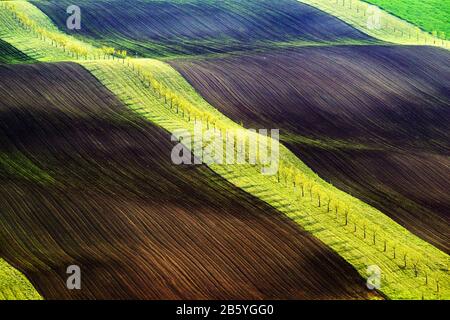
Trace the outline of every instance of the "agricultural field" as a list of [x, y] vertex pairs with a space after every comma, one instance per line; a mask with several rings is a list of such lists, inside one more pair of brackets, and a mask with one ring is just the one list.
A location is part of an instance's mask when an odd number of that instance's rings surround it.
[[[446, 1], [408, 1], [398, 0], [390, 1], [338, 0], [334, 1], [326, 0], [297, 0], [303, 3], [319, 9], [326, 13], [333, 15], [357, 29], [377, 39], [391, 43], [405, 45], [425, 45], [442, 47], [448, 49], [450, 48], [450, 41], [448, 41], [448, 35], [444, 30], [448, 28], [449, 6], [445, 5]], [[385, 4], [389, 3], [388, 7], [396, 9], [389, 11], [383, 10], [378, 4]], [[427, 28], [418, 22], [426, 22]], [[431, 2], [435, 3], [432, 10], [430, 4]]]
[[[133, 5], [122, 11], [124, 1], [116, 0], [105, 0], [95, 1], [84, 0], [76, 2], [83, 8], [83, 28], [68, 33], [90, 42], [126, 49], [133, 55], [149, 57], [165, 57], [212, 54], [251, 50], [302, 44], [316, 45], [331, 42], [373, 42], [371, 38], [343, 23], [334, 17], [322, 13], [318, 10], [299, 3], [295, 0], [248, 0], [244, 1], [234, 0], [219, 1], [207, 0], [172, 1], [142, 0], [133, 1]], [[65, 10], [72, 2], [68, 0], [38, 1], [32, 2], [52, 19], [58, 27], [64, 27], [67, 16]]]
[[0, 63], [21, 63], [34, 62], [37, 60], [32, 59], [25, 54], [15, 48], [8, 43], [0, 39]]
[[[373, 205], [406, 227], [448, 253], [450, 240], [447, 227], [450, 209], [450, 197], [446, 196], [450, 186], [447, 178], [450, 174], [449, 167], [450, 134], [448, 130], [450, 101], [450, 53], [440, 49], [415, 47], [372, 46], [294, 49], [267, 54], [249, 55], [236, 57], [172, 62], [173, 66], [212, 104], [228, 117], [249, 127], [283, 127], [281, 138], [285, 145], [322, 177], [344, 190]], [[252, 81], [256, 77], [264, 82]]]
[[2, 259], [0, 259], [0, 300], [38, 300], [42, 299], [41, 295], [37, 292], [33, 286], [24, 275], [17, 270], [12, 267], [12, 266]]
[[435, 32], [440, 36], [447, 39], [450, 39], [450, 0], [363, 0], [369, 3], [376, 5], [385, 10], [409, 22], [414, 24], [431, 33]]
[[[294, 1], [133, 0], [129, 7], [116, 0], [80, 1], [82, 29], [66, 29], [68, 1], [34, 1], [0, 1], [0, 244], [0, 299], [179, 299], [198, 300], [219, 299], [286, 300], [297, 299], [450, 300], [449, 249], [449, 184], [450, 56], [445, 41], [423, 31], [415, 32], [411, 24], [382, 11], [388, 22], [375, 33], [365, 27], [360, 5], [340, 8], [322, 0]], [[222, 144], [231, 141], [233, 157], [243, 150], [243, 163], [207, 161], [212, 143], [196, 146], [206, 133], [216, 136], [215, 156], [229, 149]], [[76, 265], [82, 270], [81, 288], [70, 288], [66, 267]], [[276, 171], [268, 175], [261, 149], [277, 152]], [[280, 140], [254, 131], [250, 128], [280, 129]]]
[[[172, 149], [170, 138], [166, 132], [134, 115], [82, 67], [76, 64], [40, 64], [31, 66], [0, 67], [2, 109], [0, 119], [10, 126], [2, 128], [2, 148], [13, 151], [10, 156], [32, 159], [35, 166], [52, 178], [46, 180], [5, 173], [2, 178], [2, 237], [9, 245], [2, 254], [22, 268], [45, 298], [118, 299], [181, 299], [296, 298], [300, 299], [323, 298], [366, 298], [371, 295], [355, 271], [343, 259], [263, 202], [246, 194], [203, 166], [194, 168], [173, 166], [165, 155]], [[84, 290], [69, 292], [61, 279], [70, 261], [78, 261], [86, 271], [83, 278]], [[13, 227], [17, 224], [27, 225], [30, 230], [37, 230], [31, 235], [34, 243], [29, 243], [30, 233]], [[8, 92], [22, 92], [20, 101], [15, 100]], [[35, 79], [32, 91], [26, 82], [27, 76]], [[83, 93], [75, 98], [70, 94], [75, 87]], [[220, 267], [225, 260], [227, 268]]]

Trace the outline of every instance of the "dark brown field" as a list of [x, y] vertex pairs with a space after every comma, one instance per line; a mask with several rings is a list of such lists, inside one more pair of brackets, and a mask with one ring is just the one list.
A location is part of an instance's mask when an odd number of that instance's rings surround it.
[[446, 51], [427, 47], [357, 46], [349, 47], [307, 48], [288, 50], [264, 54], [253, 54], [201, 60], [179, 60], [172, 63], [200, 92], [212, 104], [229, 117], [252, 128], [280, 128], [285, 144], [321, 176], [335, 185], [380, 209], [413, 232], [448, 253], [450, 241], [450, 54]]
[[[171, 165], [170, 156], [172, 144], [167, 133], [132, 114], [80, 66], [73, 64], [41, 64], [35, 65], [0, 66], [0, 230], [1, 256], [23, 271], [46, 299], [91, 298], [124, 299], [263, 299], [325, 299], [363, 299], [374, 295], [366, 291], [364, 282], [348, 263], [273, 209], [230, 185], [205, 167], [184, 167]], [[70, 291], [65, 288], [66, 268], [74, 263], [82, 267], [82, 291]]]
[[74, 3], [69, 0], [33, 0], [32, 2], [47, 15], [63, 30], [82, 36], [86, 40], [128, 50], [133, 56], [137, 52], [140, 56], [153, 57], [161, 57], [198, 54], [209, 54], [260, 49], [277, 47], [281, 43], [302, 41], [313, 42], [362, 42], [376, 41], [340, 20], [317, 9], [294, 0], [190, 0], [186, 1], [172, 0], [135, 0], [130, 3], [119, 0], [77, 0], [77, 4], [82, 8], [82, 29], [73, 31], [66, 29], [66, 8]]

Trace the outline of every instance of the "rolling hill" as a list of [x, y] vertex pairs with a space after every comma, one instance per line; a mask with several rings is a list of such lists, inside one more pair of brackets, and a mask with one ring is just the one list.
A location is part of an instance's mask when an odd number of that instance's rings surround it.
[[375, 206], [415, 233], [448, 253], [450, 199], [447, 195], [448, 189], [450, 136], [448, 131], [450, 99], [449, 52], [442, 50], [423, 47], [359, 46], [354, 47], [306, 48], [259, 54], [252, 54], [214, 59], [176, 61], [171, 63], [210, 103], [236, 122], [242, 121], [247, 128], [280, 128], [283, 142], [322, 177], [349, 193]]
[[[438, 32], [438, 36], [443, 38], [450, 39], [450, 0], [394, 0], [396, 1], [388, 0], [363, 0], [369, 3], [376, 5], [385, 10], [414, 24], [431, 33], [434, 31]], [[444, 35], [440, 34], [444, 31]]]
[[[46, 299], [76, 298], [87, 299], [224, 299], [255, 298], [361, 299], [376, 296], [365, 289], [365, 284], [355, 270], [340, 257], [268, 205], [235, 187], [205, 167], [174, 166], [170, 159], [172, 144], [168, 133], [133, 114], [80, 65], [70, 63], [42, 64], [31, 65], [0, 66], [0, 94], [2, 105], [0, 112], [1, 154], [22, 167], [22, 172], [1, 170], [0, 200], [2, 211], [2, 227], [0, 231], [3, 255], [27, 275]], [[66, 269], [72, 263], [82, 267], [83, 290], [70, 292], [65, 286]]]
[[[404, 45], [418, 45], [435, 46], [447, 49], [450, 49], [450, 42], [444, 30], [448, 30], [448, 17], [450, 13], [446, 4], [447, 0], [443, 1], [429, 0], [395, 0], [391, 1], [377, 0], [352, 0], [348, 1], [312, 0], [297, 0], [336, 17], [368, 35], [388, 43]], [[384, 8], [390, 8], [385, 11]]]
[[82, 9], [82, 30], [66, 30], [66, 8], [73, 3], [69, 0], [57, 1], [40, 1], [31, 1], [52, 19], [58, 27], [85, 40], [99, 44], [128, 49], [133, 56], [137, 52], [139, 56], [160, 57], [182, 55], [221, 53], [233, 51], [253, 50], [304, 43], [349, 42], [369, 42], [374, 40], [335, 18], [307, 5], [302, 4], [295, 0], [253, 0], [241, 1], [235, 0], [217, 1], [213, 0], [161, 1], [137, 0], [123, 11], [123, 1], [113, 0], [88, 1], [84, 0], [77, 3]]
[[17, 63], [22, 63], [31, 62], [29, 63], [36, 61], [23, 53], [8, 43], [0, 39], [0, 63], [8, 63], [12, 64]]
[[[24, 225], [33, 224], [32, 230], [39, 230], [34, 234], [32, 243], [28, 242], [29, 248], [35, 245], [35, 239], [43, 240], [50, 249], [48, 242], [54, 243], [53, 239], [46, 239], [45, 234], [53, 234], [56, 240], [66, 239], [65, 235], [58, 234], [57, 229], [66, 230], [68, 235], [76, 234], [71, 229], [73, 210], [75, 214], [76, 230], [82, 229], [86, 224], [89, 228], [85, 231], [86, 235], [100, 235], [99, 242], [83, 242], [81, 250], [72, 239], [68, 239], [70, 255], [65, 262], [75, 256], [87, 262], [94, 274], [91, 278], [95, 283], [103, 283], [105, 271], [109, 274], [116, 272], [120, 274], [119, 280], [113, 283], [108, 276], [106, 282], [114, 286], [117, 297], [142, 295], [141, 289], [129, 284], [137, 282], [146, 284], [141, 278], [146, 272], [140, 272], [138, 276], [125, 266], [121, 265], [115, 257], [124, 257], [132, 248], [135, 259], [145, 258], [138, 263], [141, 267], [150, 261], [164, 268], [167, 261], [173, 261], [173, 257], [166, 258], [173, 248], [166, 245], [159, 256], [153, 260], [148, 254], [148, 247], [138, 242], [128, 242], [122, 250], [111, 249], [108, 245], [119, 243], [116, 239], [130, 241], [135, 238], [134, 233], [141, 238], [149, 235], [135, 226], [148, 225], [157, 220], [146, 221], [147, 212], [135, 215], [138, 221], [122, 214], [136, 203], [130, 204], [130, 199], [134, 201], [142, 200], [150, 206], [162, 210], [171, 204], [173, 198], [183, 200], [182, 206], [176, 201], [176, 208], [171, 207], [167, 211], [175, 212], [177, 216], [184, 217], [178, 210], [185, 212], [183, 208], [209, 208], [209, 204], [196, 202], [198, 187], [194, 191], [186, 187], [186, 196], [175, 193], [184, 189], [185, 184], [178, 180], [172, 181], [173, 176], [179, 177], [184, 175], [178, 172], [166, 175], [170, 161], [162, 156], [161, 152], [169, 154], [170, 146], [164, 147], [164, 139], [169, 142], [169, 135], [159, 135], [146, 127], [165, 129], [165, 132], [174, 132], [182, 128], [192, 133], [194, 124], [199, 120], [206, 122], [217, 130], [243, 130], [237, 121], [227, 117], [201, 97], [193, 87], [170, 66], [160, 61], [149, 59], [120, 59], [122, 53], [106, 54], [101, 50], [66, 35], [56, 29], [49, 18], [28, 2], [14, 1], [2, 6], [0, 13], [0, 25], [2, 30], [9, 30], [8, 34], [2, 33], [1, 37], [29, 56], [41, 61], [75, 61], [86, 68], [97, 80], [89, 79], [74, 65], [70, 64], [71, 68], [69, 74], [61, 70], [56, 71], [63, 77], [52, 76], [49, 80], [46, 76], [47, 73], [51, 74], [47, 67], [44, 72], [38, 71], [38, 76], [31, 70], [26, 70], [26, 76], [19, 76], [29, 80], [28, 75], [32, 75], [31, 80], [36, 79], [36, 85], [44, 84], [45, 89], [50, 81], [50, 88], [42, 91], [44, 95], [27, 87], [18, 86], [14, 78], [17, 70], [5, 74], [5, 79], [9, 75], [11, 80], [5, 96], [11, 101], [11, 105], [22, 105], [16, 94], [9, 92], [14, 90], [29, 97], [25, 103], [50, 99], [56, 109], [63, 107], [64, 111], [48, 114], [49, 108], [39, 108], [40, 104], [36, 102], [39, 116], [30, 115], [26, 110], [35, 110], [32, 106], [20, 107], [19, 115], [15, 112], [5, 114], [5, 121], [12, 124], [5, 127], [6, 132], [12, 129], [12, 133], [5, 135], [6, 142], [10, 139], [21, 147], [18, 153], [13, 147], [4, 158], [7, 165], [5, 175], [9, 180], [12, 175], [14, 181], [24, 181], [20, 188], [28, 188], [25, 192], [19, 188], [20, 197], [4, 201], [11, 207], [17, 204], [21, 205], [20, 211], [27, 218], [14, 228], [9, 229], [19, 230], [28, 229]], [[225, 188], [224, 195], [238, 200], [239, 218], [242, 214], [242, 205], [247, 202], [263, 204], [262, 211], [267, 212], [276, 209], [290, 219], [289, 223], [295, 222], [294, 228], [307, 231], [309, 236], [313, 236], [321, 241], [330, 249], [338, 254], [356, 269], [360, 276], [367, 278], [367, 266], [376, 265], [383, 269], [381, 291], [390, 299], [447, 299], [449, 295], [448, 255], [410, 232], [392, 220], [384, 213], [364, 202], [336, 188], [319, 177], [297, 156], [281, 144], [281, 166], [278, 176], [263, 176], [258, 165], [230, 165], [224, 166], [211, 164], [207, 167], [188, 167], [189, 175], [193, 174], [195, 180], [204, 181], [193, 172], [204, 170], [209, 173], [205, 182], [209, 187], [212, 180], [213, 191], [200, 189], [201, 195], [210, 193], [219, 197], [222, 184], [229, 185]], [[162, 291], [157, 293], [173, 297], [177, 295], [178, 285], [183, 289], [178, 295], [192, 294], [186, 287], [194, 288], [197, 297], [218, 295], [223, 296], [231, 292], [237, 294], [232, 288], [222, 289], [212, 292], [209, 285], [207, 292], [185, 277], [186, 282], [174, 282], [155, 275]], [[47, 291], [57, 296], [63, 296], [61, 285], [63, 277], [59, 274], [65, 271], [54, 266], [60, 265], [57, 259], [52, 259], [58, 255], [47, 252], [37, 258], [29, 268], [34, 265], [48, 271], [49, 276], [53, 280], [46, 279]], [[28, 216], [33, 216], [33, 205], [26, 206], [30, 203], [36, 204], [36, 208], [43, 208], [44, 213], [56, 215], [61, 209], [64, 217], [60, 221], [62, 225], [52, 226], [40, 234], [41, 220], [36, 228], [33, 223], [27, 223]], [[175, 229], [177, 235], [190, 235], [193, 240], [190, 242], [183, 237], [183, 249], [185, 241], [189, 244], [200, 241], [196, 236], [202, 234], [199, 227], [174, 221], [176, 216], [169, 222], [164, 221], [157, 225], [163, 228], [167, 225], [171, 230]], [[77, 107], [80, 103], [78, 97], [81, 91], [89, 97], [83, 112], [78, 111], [73, 115], [73, 106], [65, 110], [73, 101]], [[249, 276], [246, 271], [244, 284], [249, 284], [251, 293], [242, 293], [246, 296], [263, 295], [257, 282], [247, 281]], [[234, 234], [234, 227], [240, 225], [234, 221], [213, 235], [225, 235], [226, 240], [230, 240], [229, 233]], [[139, 122], [137, 127], [145, 131], [150, 130], [156, 142], [152, 142], [147, 136], [135, 133], [129, 136], [130, 126], [136, 129], [135, 122]], [[294, 133], [284, 140], [285, 144], [299, 140], [317, 144], [317, 139], [306, 138]], [[98, 113], [88, 109], [96, 106], [95, 96], [104, 98], [107, 103]], [[106, 111], [120, 100], [123, 112], [117, 117]], [[431, 82], [431, 87], [418, 81], [422, 85], [418, 95], [436, 90], [436, 82]], [[62, 100], [49, 93], [65, 88], [69, 96]], [[250, 82], [265, 81], [270, 83], [270, 78], [258, 77], [257, 68]], [[228, 199], [223, 202], [214, 198], [210, 202], [222, 209], [228, 208], [222, 203], [229, 203]], [[363, 88], [368, 89], [372, 81], [384, 74], [375, 68], [373, 78]], [[344, 295], [359, 296], [360, 288], [356, 283], [357, 288], [348, 290]], [[350, 50], [344, 60], [358, 59], [351, 46], [346, 48]], [[302, 269], [295, 266], [291, 276], [286, 275], [285, 268], [276, 266], [274, 270], [282, 269], [285, 276], [292, 280], [292, 275]], [[159, 193], [149, 186], [159, 187], [154, 181], [163, 181], [163, 192]], [[254, 200], [248, 201], [234, 194], [235, 190], [239, 190]], [[85, 295], [91, 297], [95, 295], [102, 296], [106, 290], [95, 291], [97, 287]], [[264, 251], [258, 266], [262, 267], [266, 265], [265, 253], [272, 255], [271, 251]], [[144, 149], [142, 158], [134, 153], [136, 143]], [[328, 90], [336, 84], [333, 78], [323, 83]], [[282, 88], [278, 93], [289, 98], [293, 93]], [[111, 220], [106, 211], [112, 211], [115, 207], [119, 207], [119, 212], [113, 211], [115, 219]], [[188, 230], [180, 231], [180, 226], [187, 226], [197, 231], [191, 234]], [[194, 268], [194, 274], [200, 274], [204, 268], [197, 264]], [[231, 249], [242, 248], [242, 242], [229, 244]], [[377, 52], [377, 47], [371, 46], [358, 49]], [[274, 61], [263, 59], [269, 71]], [[155, 292], [146, 289], [144, 297], [152, 297]], [[126, 135], [130, 139], [121, 137], [123, 130], [116, 129], [125, 127], [127, 131]], [[200, 254], [205, 264], [209, 264], [208, 255]], [[93, 82], [99, 91], [92, 92], [92, 87], [85, 87]], [[214, 272], [213, 276], [199, 277], [207, 282], [216, 276]], [[22, 233], [16, 236], [24, 242], [29, 241]], [[24, 195], [35, 197], [24, 203], [22, 202]], [[154, 239], [156, 242], [160, 238], [166, 240], [166, 234], [162, 234]], [[180, 249], [175, 245], [176, 257], [185, 257], [179, 255]], [[202, 241], [202, 248], [213, 247], [208, 241], [205, 245]], [[346, 72], [330, 68], [340, 76]], [[297, 291], [294, 289], [286, 296], [293, 297]], [[336, 145], [336, 140], [327, 140], [327, 145], [332, 144]], [[11, 220], [15, 221], [17, 215], [10, 212]], [[112, 102], [108, 94], [113, 94], [117, 100]], [[132, 159], [121, 156], [132, 152]], [[12, 191], [8, 189], [4, 194], [14, 194], [15, 186]], [[66, 205], [70, 214], [61, 208], [61, 204]], [[241, 58], [247, 55], [236, 55], [227, 58]], [[288, 78], [282, 73], [281, 83]], [[98, 265], [93, 261], [92, 257], [101, 261]], [[154, 178], [150, 182], [144, 179], [148, 176]], [[131, 220], [133, 228], [124, 223]], [[256, 233], [251, 230], [246, 235], [252, 236]], [[122, 233], [117, 229], [124, 230], [126, 236], [121, 237]], [[178, 259], [172, 265], [181, 266]], [[77, 82], [78, 78], [82, 79], [84, 86]], [[34, 148], [32, 142], [36, 142], [40, 147]], [[322, 284], [310, 285], [320, 289]], [[21, 151], [31, 148], [33, 153]], [[217, 92], [227, 87], [216, 87]], [[38, 132], [30, 137], [27, 132]], [[320, 290], [314, 291], [320, 299]], [[278, 42], [275, 47], [286, 46]], [[318, 75], [326, 79], [327, 73]], [[218, 222], [214, 221], [213, 226], [222, 225]], [[241, 262], [240, 258], [233, 258], [233, 261]], [[270, 281], [264, 280], [263, 283], [272, 285]], [[293, 58], [293, 65], [300, 61]], [[68, 64], [56, 64], [60, 68]], [[102, 209], [97, 211], [96, 205], [100, 205]], [[221, 214], [220, 222], [226, 222]], [[308, 281], [316, 278], [308, 275]], [[176, 192], [169, 189], [175, 185]], [[53, 128], [62, 135], [53, 133]], [[110, 268], [108, 262], [114, 266], [118, 268]], [[187, 263], [186, 268], [190, 270], [191, 265]], [[37, 122], [51, 125], [37, 125]], [[419, 78], [425, 76], [420, 71]], [[56, 186], [51, 191], [48, 186]], [[11, 256], [21, 256], [10, 252]], [[49, 264], [39, 264], [41, 260]], [[276, 276], [274, 271], [274, 278], [285, 279]], [[334, 44], [345, 42], [338, 40]], [[19, 247], [28, 247], [24, 243]], [[124, 281], [124, 275], [130, 275]], [[345, 88], [340, 91], [345, 95]], [[308, 264], [308, 269], [315, 268]], [[253, 276], [260, 279], [260, 274]], [[402, 60], [396, 62], [401, 66]], [[67, 78], [75, 77], [68, 82]], [[47, 194], [50, 200], [44, 199]], [[252, 66], [251, 58], [248, 66]], [[410, 94], [409, 90], [405, 90], [406, 94]], [[78, 154], [71, 159], [73, 153]], [[105, 257], [104, 253], [112, 253]], [[254, 264], [246, 262], [246, 266]], [[389, 60], [382, 57], [381, 61]], [[148, 145], [152, 150], [145, 149]], [[298, 297], [305, 293], [299, 292]], [[337, 140], [337, 145], [343, 144]], [[152, 154], [157, 149], [157, 155]], [[36, 255], [36, 250], [30, 250]], [[295, 42], [288, 45], [300, 44]], [[59, 252], [66, 251], [58, 248]], [[131, 257], [130, 262], [136, 261]], [[44, 145], [53, 147], [48, 149]], [[254, 226], [254, 219], [250, 224]], [[41, 270], [40, 274], [47, 274]], [[274, 284], [274, 291], [278, 290]], [[399, 79], [394, 78], [393, 83]], [[66, 183], [70, 189], [65, 188]], [[95, 199], [91, 201], [92, 194]], [[161, 199], [166, 201], [161, 204]], [[76, 243], [80, 240], [77, 236]], [[363, 41], [357, 41], [361, 45]], [[380, 62], [374, 62], [375, 66]], [[143, 163], [146, 169], [142, 169]], [[289, 244], [293, 241], [289, 238]], [[120, 143], [124, 142], [125, 147]], [[386, 139], [382, 139], [384, 144]], [[93, 216], [88, 215], [93, 212]], [[209, 225], [205, 229], [210, 229]], [[94, 113], [95, 117], [90, 116]]]

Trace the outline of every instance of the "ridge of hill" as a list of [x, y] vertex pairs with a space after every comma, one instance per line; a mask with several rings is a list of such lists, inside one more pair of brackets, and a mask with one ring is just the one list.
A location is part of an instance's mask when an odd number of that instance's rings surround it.
[[[258, 166], [223, 166], [209, 165], [211, 169], [241, 189], [267, 203], [285, 214], [334, 250], [357, 269], [361, 276], [367, 277], [367, 266], [378, 265], [383, 271], [382, 280], [384, 284], [381, 289], [388, 297], [398, 299], [448, 299], [449, 278], [448, 274], [449, 256], [428, 243], [415, 236], [379, 211], [357, 199], [339, 190], [322, 180], [285, 147], [281, 146], [282, 169], [278, 177], [262, 176]], [[189, 115], [197, 114], [199, 118], [221, 130], [230, 129], [242, 129], [242, 127], [225, 117], [200, 97], [190, 85], [170, 66], [159, 61], [144, 59], [125, 59], [118, 61], [110, 56], [100, 59], [97, 50], [87, 51], [85, 56], [74, 55], [72, 49], [78, 52], [79, 47], [73, 46], [69, 52], [60, 46], [60, 42], [52, 40], [54, 46], [48, 46], [49, 40], [41, 39], [42, 46], [50, 53], [41, 59], [55, 59], [60, 54], [75, 60], [84, 66], [111, 91], [132, 109], [147, 119], [171, 132], [183, 128], [192, 133], [194, 121]], [[17, 47], [24, 52], [40, 49], [28, 41], [16, 41]], [[13, 24], [19, 29], [17, 19], [0, 13], [0, 23]], [[42, 16], [38, 11], [27, 2], [11, 2], [15, 7], [24, 6], [33, 13]], [[29, 38], [40, 38], [39, 34], [28, 33]], [[73, 39], [61, 33], [57, 35], [67, 39]], [[306, 187], [307, 195], [298, 186]], [[173, 104], [175, 96], [178, 102]]]

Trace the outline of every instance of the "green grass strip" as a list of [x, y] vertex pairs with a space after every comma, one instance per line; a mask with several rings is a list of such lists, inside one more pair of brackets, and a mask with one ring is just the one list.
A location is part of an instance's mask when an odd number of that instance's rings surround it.
[[[238, 187], [268, 203], [289, 217], [334, 250], [356, 268], [363, 278], [367, 278], [367, 267], [375, 264], [382, 269], [381, 292], [391, 299], [449, 299], [450, 278], [448, 271], [450, 257], [430, 244], [414, 235], [378, 210], [328, 184], [314, 173], [299, 159], [286, 148], [281, 145], [281, 156], [283, 167], [300, 173], [307, 186], [304, 195], [298, 188], [294, 188], [291, 178], [286, 174], [278, 181], [278, 177], [262, 176], [259, 166], [243, 165], [210, 165], [211, 169]], [[164, 62], [150, 59], [132, 59], [126, 61], [107, 60], [77, 60], [85, 67], [126, 104], [141, 116], [171, 132], [181, 129], [186, 129], [193, 133], [194, 121], [181, 112], [177, 112], [161, 95], [162, 90], [149, 85], [149, 79], [156, 81], [160, 87], [164, 88], [164, 95], [174, 95], [186, 101], [202, 112], [205, 117], [213, 118], [217, 126], [228, 129], [242, 129], [239, 125], [227, 118], [202, 98], [177, 71]], [[28, 33], [29, 41], [23, 41], [24, 36], [17, 21], [8, 15], [0, 15], [0, 27], [13, 28], [22, 39], [15, 44], [19, 50], [40, 53], [41, 47], [49, 53], [49, 57], [41, 57], [46, 61], [59, 61], [62, 50], [42, 40], [34, 41], [32, 33]], [[319, 206], [318, 197], [320, 193], [323, 202]], [[330, 208], [326, 203], [328, 198], [332, 199]], [[74, 59], [66, 54], [65, 59]], [[34, 6], [28, 10], [37, 10]]]
[[385, 10], [405, 20], [422, 28], [422, 29], [431, 33], [435, 32], [441, 38], [449, 40], [450, 38], [450, 0], [363, 0], [366, 2], [376, 5]]
[[21, 63], [30, 63], [37, 62], [12, 46], [8, 43], [2, 40], [0, 40], [0, 63], [10, 64]]
[[419, 28], [419, 27], [408, 22], [383, 10], [378, 7], [359, 0], [297, 0], [303, 3], [313, 6], [327, 13], [335, 16], [352, 26], [373, 37], [380, 40], [396, 44], [407, 45], [425, 45], [441, 47], [446, 49], [450, 49], [450, 41], [439, 38], [439, 34], [436, 36]]
[[0, 153], [0, 178], [3, 171], [9, 175], [13, 175], [19, 178], [44, 184], [51, 184], [55, 182], [53, 178], [46, 172], [41, 169], [37, 166], [29, 159], [23, 154], [19, 152], [12, 153]]
[[2, 259], [0, 259], [0, 300], [41, 300], [42, 298], [33, 286], [26, 278], [25, 276]]
[[[350, 207], [349, 214], [338, 208], [337, 213], [334, 206], [330, 211], [325, 202], [319, 207], [316, 191], [308, 192], [302, 197], [301, 192], [293, 187], [289, 180], [278, 182], [277, 178], [262, 175], [259, 166], [243, 165], [210, 165], [211, 169], [238, 187], [266, 202], [285, 214], [337, 252], [356, 268], [363, 278], [367, 278], [367, 266], [376, 265], [382, 269], [382, 292], [392, 299], [449, 299], [448, 255], [414, 235], [379, 211], [359, 200], [339, 190], [322, 180], [286, 148], [282, 146], [280, 155], [284, 163], [300, 171], [308, 181], [312, 181], [325, 197], [332, 196], [333, 204], [340, 203], [343, 207]], [[132, 109], [147, 119], [171, 132], [181, 129], [186, 129], [193, 133], [194, 121], [188, 119], [165, 102], [163, 98], [158, 98], [144, 80], [145, 73], [149, 72], [168, 88], [172, 89], [204, 111], [219, 116], [221, 125], [231, 129], [242, 129], [239, 125], [222, 115], [202, 98], [175, 70], [165, 63], [154, 60], [140, 60], [134, 62], [141, 65], [140, 77], [130, 68], [117, 62], [109, 61], [95, 61], [81, 62], [85, 67]]]

